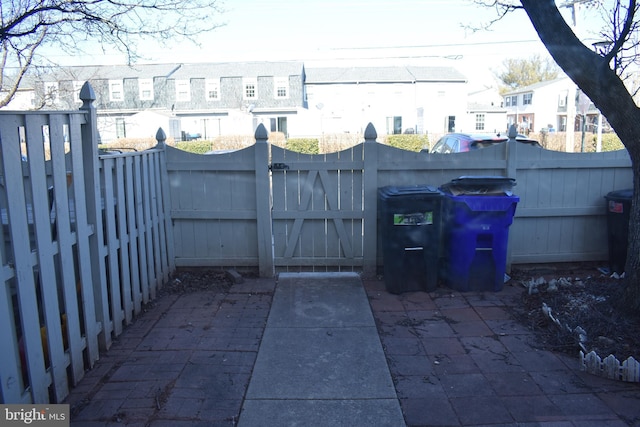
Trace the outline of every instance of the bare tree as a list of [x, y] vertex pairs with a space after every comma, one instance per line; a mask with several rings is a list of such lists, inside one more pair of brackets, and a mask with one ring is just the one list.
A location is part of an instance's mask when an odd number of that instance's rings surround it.
[[593, 44], [586, 45], [576, 35], [564, 18], [554, 0], [520, 0], [519, 2], [485, 1], [479, 2], [497, 8], [500, 17], [504, 17], [508, 12], [520, 9], [525, 11], [543, 43], [558, 65], [589, 98], [606, 118], [619, 137], [629, 153], [632, 164], [634, 189], [630, 215], [628, 248], [625, 272], [626, 301], [630, 308], [640, 309], [640, 109], [634, 99], [635, 90], [629, 79], [633, 74], [631, 68], [638, 62], [638, 36], [640, 8], [636, 0], [618, 0], [614, 2], [602, 2], [598, 0], [573, 0], [562, 4], [574, 5], [578, 4], [602, 8], [614, 4], [607, 11], [607, 26], [599, 33], [605, 42], [605, 49], [594, 49]]
[[74, 55], [82, 55], [82, 46], [100, 46], [103, 50], [114, 48], [126, 54], [129, 64], [140, 58], [139, 42], [149, 39], [165, 42], [172, 40], [189, 40], [196, 43], [199, 35], [213, 30], [221, 26], [217, 17], [223, 13], [219, 0], [1, 0], [0, 5], [0, 44], [2, 48], [0, 59], [1, 74], [0, 79], [0, 107], [9, 104], [20, 84], [29, 73], [34, 73], [36, 69], [49, 63], [40, 53], [47, 47], [53, 47]]

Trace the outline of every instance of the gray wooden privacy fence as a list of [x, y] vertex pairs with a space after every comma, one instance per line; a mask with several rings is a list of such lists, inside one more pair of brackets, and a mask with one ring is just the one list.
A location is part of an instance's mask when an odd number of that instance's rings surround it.
[[176, 266], [258, 267], [261, 275], [270, 276], [277, 272], [291, 270], [335, 271], [340, 270], [359, 271], [372, 276], [382, 264], [381, 252], [376, 230], [378, 188], [389, 185], [431, 185], [437, 187], [461, 176], [491, 175], [515, 178], [514, 193], [520, 197], [513, 224], [510, 228], [507, 264], [605, 261], [608, 257], [605, 196], [608, 192], [632, 187], [631, 163], [626, 150], [602, 153], [566, 153], [550, 151], [512, 141], [468, 153], [436, 154], [411, 152], [376, 143], [376, 130], [369, 124], [363, 143], [340, 152], [320, 155], [306, 155], [269, 145], [264, 127], [260, 126], [255, 133], [256, 144], [236, 152], [204, 155], [193, 154], [167, 147], [167, 167], [171, 192], [171, 216], [174, 226]]
[[0, 403], [41, 403], [62, 401], [99, 357], [100, 350], [108, 349], [112, 341], [154, 296], [173, 270], [173, 237], [168, 216], [168, 200], [163, 193], [166, 177], [163, 145], [145, 152], [99, 156], [93, 89], [86, 83], [80, 94], [83, 104], [79, 111], [33, 112], [0, 112], [0, 204], [2, 220], [0, 254], [0, 347]]
[[606, 260], [608, 256], [605, 199], [608, 192], [632, 187], [632, 174], [627, 151], [588, 154], [551, 152], [512, 141], [469, 153], [433, 154], [410, 152], [376, 143], [376, 130], [369, 124], [363, 143], [336, 153], [309, 156], [270, 145], [265, 127], [258, 126], [255, 145], [232, 153], [197, 155], [165, 146], [163, 130], [158, 131], [156, 148], [140, 152], [99, 155], [93, 89], [86, 83], [81, 92], [82, 106], [79, 111], [0, 112], [0, 209], [2, 220], [0, 254], [0, 346], [0, 403], [61, 402], [111, 343], [155, 295], [177, 267], [231, 267], [257, 269], [263, 278], [281, 271], [357, 271], [366, 276], [375, 275], [382, 264], [381, 243], [377, 237], [377, 188], [389, 185], [441, 185], [464, 175], [490, 175], [516, 178], [515, 192], [521, 198], [510, 231], [507, 264]]

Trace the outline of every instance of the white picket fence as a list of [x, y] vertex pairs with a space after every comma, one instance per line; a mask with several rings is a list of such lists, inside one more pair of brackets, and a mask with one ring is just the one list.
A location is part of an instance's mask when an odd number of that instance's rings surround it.
[[171, 224], [167, 212], [168, 201], [163, 191], [166, 178], [163, 144], [144, 152], [99, 156], [93, 89], [86, 83], [81, 90], [82, 106], [79, 111], [31, 112], [0, 112], [0, 203], [2, 220], [0, 254], [0, 325], [0, 403], [41, 403], [62, 401], [99, 357], [100, 351], [109, 348], [112, 341], [155, 294], [174, 269]]
[[592, 351], [585, 355], [584, 351], [580, 351], [580, 362], [582, 370], [591, 374], [610, 379], [628, 382], [640, 382], [640, 362], [631, 356], [621, 363], [614, 355], [610, 355], [602, 359], [596, 352]]

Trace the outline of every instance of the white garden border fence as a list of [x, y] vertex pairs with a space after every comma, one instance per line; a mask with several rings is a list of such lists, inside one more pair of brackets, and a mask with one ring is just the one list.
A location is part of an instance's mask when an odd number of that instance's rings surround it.
[[255, 145], [236, 152], [208, 155], [193, 154], [165, 146], [163, 130], [158, 131], [156, 148], [140, 152], [99, 155], [93, 91], [87, 82], [80, 92], [83, 105], [79, 111], [0, 112], [0, 203], [2, 222], [0, 229], [0, 326], [0, 403], [61, 402], [124, 327], [136, 317], [177, 267], [233, 267], [257, 269], [264, 278], [281, 271], [355, 271], [374, 276], [383, 262], [377, 235], [377, 189], [387, 185], [440, 185], [463, 175], [494, 175], [516, 178], [519, 201], [510, 231], [507, 265], [607, 260], [606, 193], [632, 187], [631, 164], [626, 150], [606, 153], [560, 153], [523, 145], [513, 141], [469, 153], [449, 154], [416, 153], [378, 144], [375, 129], [369, 124], [362, 143], [341, 152], [309, 156], [270, 145], [265, 127], [258, 125]]
[[62, 401], [98, 358], [100, 349], [108, 349], [112, 341], [155, 294], [174, 269], [171, 224], [166, 214], [168, 201], [163, 193], [166, 177], [163, 144], [145, 152], [99, 156], [95, 109], [92, 104], [95, 99], [92, 87], [85, 83], [80, 94], [83, 105], [79, 111], [31, 112], [0, 112], [0, 203], [2, 218], [0, 254], [0, 346], [0, 402], [5, 403], [38, 403]]

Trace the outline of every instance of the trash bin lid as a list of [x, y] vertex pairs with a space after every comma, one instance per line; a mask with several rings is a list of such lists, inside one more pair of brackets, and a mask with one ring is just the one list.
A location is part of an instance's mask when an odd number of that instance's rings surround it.
[[606, 199], [610, 201], [625, 202], [630, 202], [632, 199], [633, 193], [633, 189], [626, 189], [624, 190], [620, 190], [609, 192], [605, 197]]
[[452, 180], [441, 187], [442, 191], [455, 195], [462, 194], [489, 195], [493, 195], [509, 193], [516, 184], [515, 179], [501, 176], [462, 176]]
[[434, 186], [426, 185], [413, 185], [411, 186], [388, 186], [379, 188], [379, 195], [385, 198], [392, 198], [399, 197], [420, 195], [435, 196], [440, 196], [441, 192]]

